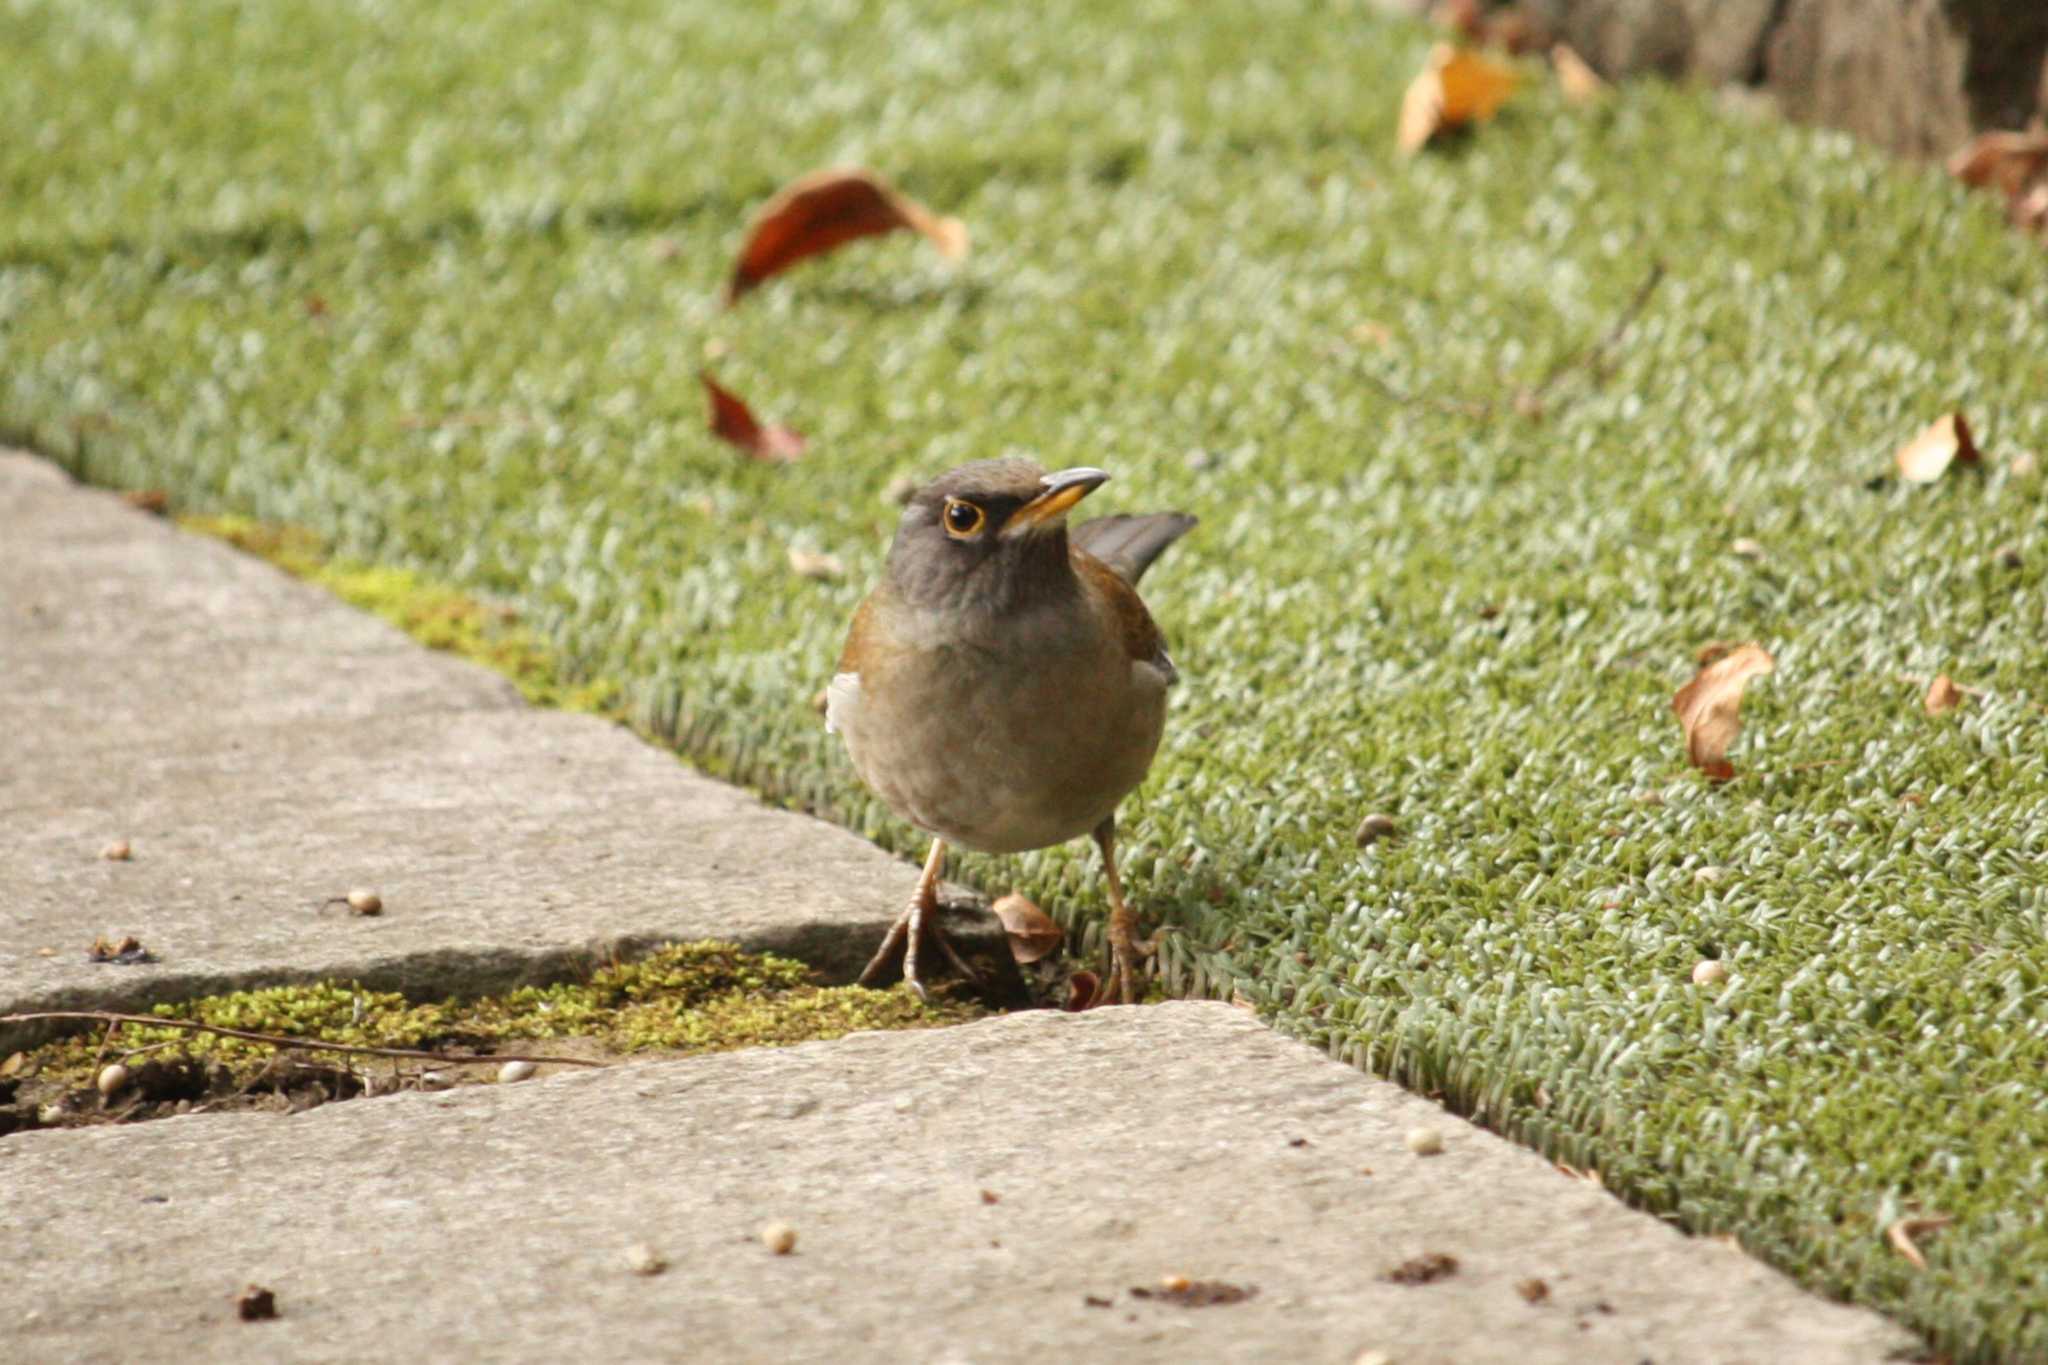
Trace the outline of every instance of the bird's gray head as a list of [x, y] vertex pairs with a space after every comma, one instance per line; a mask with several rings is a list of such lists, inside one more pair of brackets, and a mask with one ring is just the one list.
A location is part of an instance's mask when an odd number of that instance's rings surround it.
[[904, 513], [888, 558], [887, 572], [892, 585], [903, 598], [920, 606], [974, 608], [997, 613], [1012, 611], [1021, 601], [1060, 597], [1077, 590], [1070, 563], [1065, 518], [1073, 506], [1110, 477], [1098, 468], [1073, 468], [1050, 474], [1026, 458], [1006, 458], [969, 463], [948, 471], [917, 492]]

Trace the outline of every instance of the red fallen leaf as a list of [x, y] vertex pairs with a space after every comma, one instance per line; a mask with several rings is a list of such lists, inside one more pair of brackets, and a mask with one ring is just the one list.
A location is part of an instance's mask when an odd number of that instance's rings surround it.
[[1099, 977], [1092, 971], [1080, 970], [1073, 973], [1068, 982], [1068, 998], [1062, 1008], [1065, 1012], [1082, 1012], [1101, 1002], [1103, 994]]
[[727, 290], [728, 307], [767, 278], [803, 260], [860, 238], [908, 228], [930, 239], [947, 259], [958, 260], [967, 254], [969, 238], [966, 226], [957, 218], [936, 216], [922, 205], [891, 187], [876, 173], [863, 169], [826, 169], [806, 175], [785, 186], [757, 212]]
[[767, 462], [794, 462], [805, 448], [806, 440], [800, 433], [779, 425], [762, 426], [745, 402], [715, 381], [708, 370], [700, 370], [700, 378], [711, 400], [710, 429], [712, 434], [738, 447], [755, 459]]
[[1932, 680], [1923, 700], [1924, 711], [1930, 716], [1939, 716], [1957, 708], [1962, 704], [1964, 694], [1947, 674], [1939, 674]]
[[1903, 478], [1912, 483], [1930, 483], [1938, 480], [1952, 462], [1975, 463], [1981, 458], [1966, 421], [1959, 411], [1943, 416], [1896, 452], [1895, 460]]
[[1695, 677], [1675, 694], [1672, 705], [1686, 737], [1689, 761], [1715, 781], [1728, 781], [1735, 774], [1725, 755], [1740, 731], [1739, 708], [1744, 688], [1751, 678], [1774, 672], [1775, 660], [1759, 644], [1746, 643], [1700, 668]]
[[1022, 895], [1013, 892], [998, 899], [990, 908], [1004, 927], [1013, 957], [1020, 965], [1038, 961], [1060, 947], [1065, 936], [1058, 924]]
[[1992, 188], [2010, 200], [2018, 195], [2028, 182], [2048, 168], [2048, 128], [2028, 131], [1996, 131], [1980, 134], [1953, 154], [1947, 162], [1947, 169], [1952, 176], [1971, 187]]

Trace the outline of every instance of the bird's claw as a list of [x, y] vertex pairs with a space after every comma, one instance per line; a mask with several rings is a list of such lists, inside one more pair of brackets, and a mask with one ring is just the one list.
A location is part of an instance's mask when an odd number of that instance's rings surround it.
[[930, 997], [919, 970], [920, 949], [928, 941], [936, 944], [954, 970], [970, 984], [980, 987], [981, 977], [958, 953], [937, 924], [937, 903], [914, 899], [898, 917], [858, 979], [859, 985], [870, 986], [889, 963], [900, 943], [903, 949], [902, 980], [922, 1001], [929, 1002]]

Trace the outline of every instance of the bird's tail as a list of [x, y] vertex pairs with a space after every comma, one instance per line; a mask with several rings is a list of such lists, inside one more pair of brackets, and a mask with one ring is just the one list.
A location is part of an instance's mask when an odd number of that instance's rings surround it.
[[1070, 542], [1106, 564], [1125, 581], [1135, 585], [1154, 560], [1172, 543], [1197, 525], [1197, 517], [1182, 513], [1172, 512], [1139, 515], [1119, 514], [1093, 519], [1071, 527]]

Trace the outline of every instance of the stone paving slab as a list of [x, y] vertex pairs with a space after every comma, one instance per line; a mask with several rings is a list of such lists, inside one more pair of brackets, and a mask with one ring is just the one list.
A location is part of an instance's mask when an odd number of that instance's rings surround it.
[[[532, 1082], [332, 1104], [298, 1116], [198, 1115], [139, 1125], [18, 1133], [0, 1143], [0, 1360], [122, 1361], [169, 1353], [204, 1360], [620, 1359], [1021, 1361], [1042, 1359], [1350, 1361], [1373, 1349], [1397, 1361], [1874, 1361], [1915, 1350], [1912, 1337], [1875, 1315], [1819, 1301], [1724, 1244], [1688, 1239], [1505, 1142], [1214, 1004], [1000, 1018], [963, 1028], [552, 1075]], [[333, 975], [428, 992], [509, 985], [603, 949], [709, 935], [792, 950], [844, 976], [856, 969], [915, 875], [845, 831], [761, 806], [597, 720], [526, 709], [506, 685], [223, 546], [175, 530], [30, 458], [0, 455], [0, 1007], [122, 1006], [235, 985]], [[1258, 1288], [1248, 1301], [1188, 1309], [1130, 1295], [1170, 1273]], [[100, 933], [136, 933], [163, 959], [138, 969], [87, 966], [81, 950]], [[362, 882], [380, 886], [390, 910], [372, 921], [313, 906]], [[277, 1291], [280, 1321], [236, 1322], [230, 1297], [251, 1279]], [[1413, 1287], [1382, 1275], [1430, 1251], [1457, 1258], [1455, 1274]], [[799, 1228], [795, 1255], [771, 1256], [754, 1235], [771, 1218]], [[672, 1262], [661, 1276], [632, 1275], [621, 1257], [641, 1242]], [[1412, 1156], [1402, 1134], [1425, 1123], [1446, 1133], [1442, 1156]], [[133, 862], [97, 858], [110, 838], [131, 840]], [[1536, 1277], [1549, 1296], [1531, 1305], [1515, 1287]]]
[[[21, 1360], [119, 1362], [166, 1347], [209, 1361], [492, 1359], [1349, 1362], [1375, 1348], [1397, 1362], [1879, 1362], [1914, 1343], [1876, 1315], [1815, 1300], [1735, 1249], [1685, 1236], [1418, 1098], [1335, 1063], [1223, 1004], [1184, 1003], [1076, 1015], [1030, 1012], [934, 1033], [856, 1035], [836, 1042], [557, 1075], [535, 1082], [332, 1104], [298, 1116], [190, 1116], [130, 1127], [30, 1132], [0, 1141], [0, 1203], [8, 1220], [9, 1287], [0, 1327]], [[1257, 1289], [1247, 1301], [1191, 1309], [1131, 1296], [1171, 1274]], [[1427, 1252], [1455, 1258], [1456, 1271], [1425, 1285], [1390, 1283], [1387, 1271]], [[251, 1280], [275, 1291], [279, 1320], [239, 1323], [230, 1298]], [[1422, 1123], [1445, 1131], [1442, 1155], [1411, 1155], [1403, 1134]], [[794, 1254], [773, 1256], [756, 1236], [773, 1219], [798, 1230]], [[658, 1276], [632, 1274], [622, 1256], [642, 1242], [670, 1262]], [[1534, 1305], [1516, 1287], [1533, 1278], [1549, 1289]]]
[[[421, 647], [392, 627], [225, 545], [184, 533], [30, 457], [0, 453], [0, 987], [0, 1011], [127, 1006], [248, 985], [334, 976], [405, 991], [489, 990], [561, 973], [573, 962], [660, 942], [710, 937], [794, 952], [842, 980], [857, 972], [914, 883], [915, 871], [840, 828], [765, 806], [596, 718], [528, 708], [502, 677]], [[100, 935], [138, 937], [160, 962], [127, 968], [87, 964], [84, 950]], [[380, 890], [387, 912], [367, 920], [320, 903], [364, 884]], [[133, 861], [104, 862], [98, 852], [115, 838], [131, 842]], [[32, 1035], [0, 1030], [0, 1055]], [[1000, 930], [973, 916], [986, 947]]]

